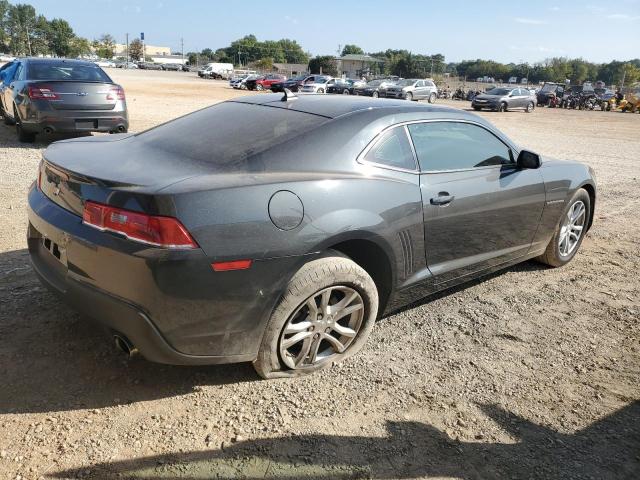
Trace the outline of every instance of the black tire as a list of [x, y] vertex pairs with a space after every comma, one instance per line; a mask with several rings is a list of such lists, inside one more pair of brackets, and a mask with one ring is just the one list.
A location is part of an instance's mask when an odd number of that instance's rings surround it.
[[406, 97], [405, 95], [405, 100], [409, 101], [413, 101], [413, 94], [411, 92], [407, 92]]
[[534, 108], [534, 104], [533, 102], [529, 102], [527, 105], [526, 110], [525, 108], [526, 113], [530, 113], [533, 112]]
[[376, 91], [375, 90], [372, 94], [373, 99], [374, 98], [378, 98], [379, 97], [379, 93]]
[[260, 84], [256, 84], [256, 87], [255, 87], [257, 91], [263, 91], [264, 89], [264, 87]]
[[350, 95], [350, 93], [349, 89], [345, 88], [342, 93], [344, 95]]
[[473, 109], [476, 111], [480, 111], [481, 109], [481, 107], [475, 106], [473, 106]]
[[[535, 258], [540, 262], [553, 267], [560, 267], [565, 265], [570, 262], [578, 251], [585, 236], [588, 223], [591, 211], [591, 203], [589, 195], [587, 191], [581, 188], [577, 190], [564, 209], [561, 217], [558, 222], [553, 235], [544, 253], [540, 256]], [[576, 245], [574, 249], [566, 255], [561, 255], [559, 242], [564, 220], [571, 208], [576, 202], [581, 202], [585, 205], [584, 222], [583, 229]]]
[[[330, 366], [355, 354], [364, 344], [375, 322], [378, 309], [378, 293], [374, 282], [367, 272], [353, 261], [337, 252], [330, 252], [331, 255], [308, 262], [291, 279], [283, 296], [268, 322], [256, 359], [253, 363], [256, 372], [263, 378], [293, 377], [305, 375]], [[280, 341], [287, 323], [306, 303], [320, 292], [332, 286], [346, 287], [355, 290], [360, 296], [364, 310], [359, 329], [343, 353], [336, 353], [311, 365], [307, 365], [292, 369], [286, 366], [280, 355]]]
[[508, 110], [507, 104], [504, 102], [502, 102], [498, 108], [498, 111], [501, 112], [507, 112]]
[[431, 93], [428, 99], [428, 102], [431, 104], [435, 103], [436, 99], [436, 95], [435, 93]]
[[321, 88], [317, 90], [317, 93], [321, 94], [324, 93], [324, 89]]
[[23, 127], [16, 109], [14, 108], [14, 116], [17, 136], [19, 141], [23, 143], [34, 143], [36, 134], [32, 132], [25, 131]]

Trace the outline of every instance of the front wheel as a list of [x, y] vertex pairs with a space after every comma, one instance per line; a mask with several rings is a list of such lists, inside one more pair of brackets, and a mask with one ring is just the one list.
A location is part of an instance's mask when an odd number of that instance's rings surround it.
[[413, 101], [413, 94], [410, 92], [408, 92], [405, 97], [406, 100], [409, 101]]
[[432, 104], [436, 101], [436, 95], [435, 93], [431, 93], [428, 99], [428, 102]]
[[264, 90], [264, 88], [261, 84], [257, 84], [256, 86], [256, 90], [260, 91]]
[[375, 90], [372, 94], [373, 99], [374, 98], [378, 98], [379, 97], [379, 93], [376, 91]]
[[344, 89], [342, 92], [343, 95], [350, 95], [350, 93], [349, 89]]
[[560, 267], [570, 262], [577, 252], [581, 244], [587, 229], [590, 216], [591, 203], [589, 195], [582, 187], [574, 195], [568, 203], [549, 243], [545, 251], [537, 260], [552, 267]]
[[354, 354], [363, 346], [375, 322], [378, 308], [378, 293], [374, 282], [367, 272], [353, 261], [334, 252], [336, 256], [330, 256], [311, 261], [303, 266], [292, 278], [279, 304], [272, 314], [265, 331], [257, 357], [253, 364], [258, 374], [265, 379], [305, 375], [327, 367]]

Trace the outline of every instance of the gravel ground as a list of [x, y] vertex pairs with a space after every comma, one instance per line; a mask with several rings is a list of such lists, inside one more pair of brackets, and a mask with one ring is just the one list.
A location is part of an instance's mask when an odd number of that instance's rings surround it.
[[[151, 364], [141, 359], [125, 360], [103, 334], [41, 287], [29, 266], [25, 239], [26, 195], [42, 151], [53, 138], [42, 138], [32, 147], [17, 143], [13, 129], [0, 125], [0, 192], [0, 478], [192, 479], [219, 478], [408, 478], [548, 478], [561, 479], [640, 478], [640, 271], [640, 115], [539, 109], [534, 112], [482, 113], [519, 143], [545, 155], [582, 160], [596, 169], [600, 189], [595, 223], [573, 263], [557, 271], [529, 262], [447, 292], [379, 321], [362, 353], [344, 364], [306, 378], [260, 382], [249, 364], [190, 368]], [[200, 80], [191, 73], [109, 71], [126, 89], [134, 132], [238, 94], [221, 82]], [[469, 102], [444, 102], [466, 109]]]

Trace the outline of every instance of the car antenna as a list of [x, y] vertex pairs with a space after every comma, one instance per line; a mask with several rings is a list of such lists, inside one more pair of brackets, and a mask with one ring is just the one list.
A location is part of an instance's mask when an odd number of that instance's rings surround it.
[[295, 100], [298, 98], [292, 91], [287, 88], [284, 88], [284, 94], [282, 98], [281, 97], [281, 101], [286, 102]]

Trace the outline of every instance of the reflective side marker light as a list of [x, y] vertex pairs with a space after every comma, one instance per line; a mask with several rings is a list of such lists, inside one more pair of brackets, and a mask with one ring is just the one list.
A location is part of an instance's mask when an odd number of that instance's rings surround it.
[[244, 270], [250, 268], [252, 264], [252, 260], [248, 259], [242, 260], [237, 260], [225, 262], [215, 262], [211, 264], [212, 267], [215, 272], [220, 272], [238, 270]]

